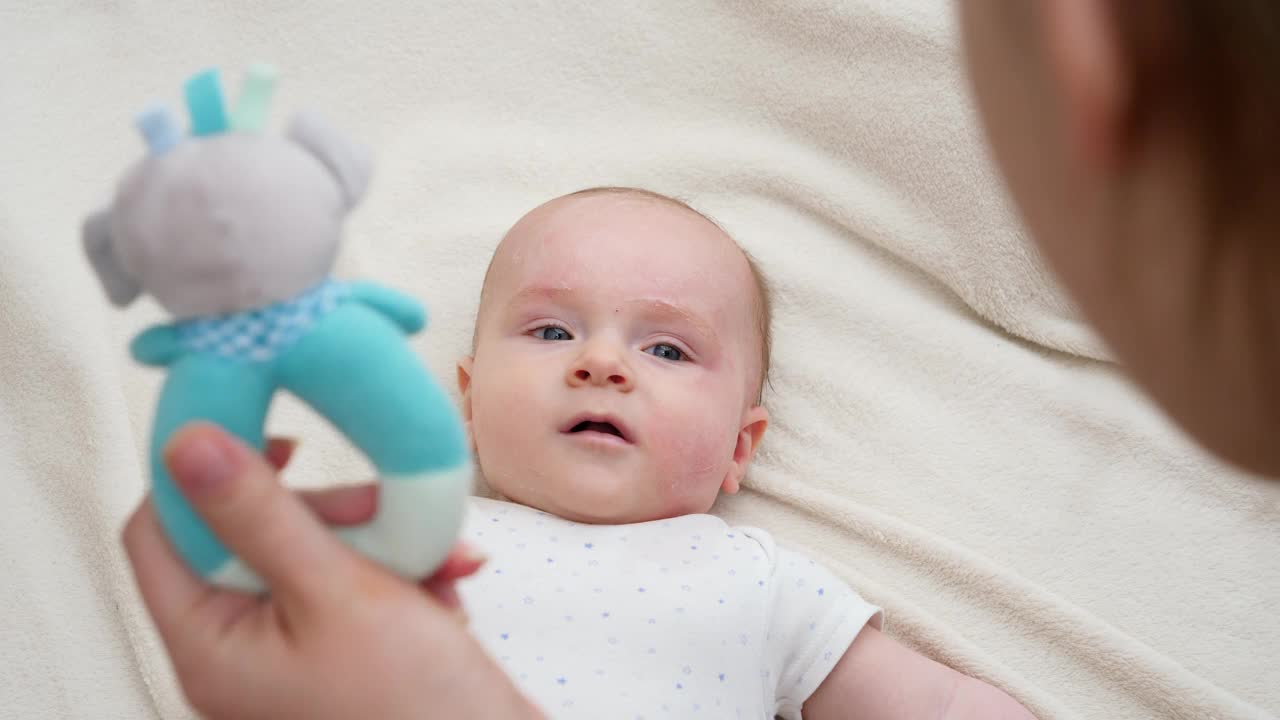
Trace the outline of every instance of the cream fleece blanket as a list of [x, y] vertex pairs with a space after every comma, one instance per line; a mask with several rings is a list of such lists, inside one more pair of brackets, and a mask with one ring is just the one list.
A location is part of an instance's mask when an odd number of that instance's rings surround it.
[[[767, 401], [775, 420], [746, 492], [717, 506], [731, 522], [756, 524], [829, 564], [887, 612], [887, 628], [906, 643], [1006, 688], [1044, 718], [1261, 718], [1280, 714], [1280, 487], [1244, 477], [1210, 461], [1175, 432], [1105, 359], [1022, 237], [986, 157], [966, 90], [951, 7], [942, 1], [796, 0], [665, 2], [419, 2], [286, 4], [61, 0], [0, 6], [0, 475], [5, 498], [0, 535], [0, 716], [18, 718], [178, 718], [188, 716], [118, 551], [117, 530], [143, 490], [143, 455], [159, 374], [131, 365], [124, 348], [133, 333], [160, 315], [150, 303], [110, 311], [78, 248], [81, 215], [105, 202], [118, 173], [142, 151], [131, 117], [153, 97], [178, 102], [181, 80], [202, 66], [220, 64], [232, 88], [249, 62], [267, 59], [284, 71], [273, 120], [305, 104], [324, 111], [375, 148], [380, 164], [370, 199], [353, 219], [340, 272], [401, 285], [429, 302], [435, 322], [415, 346], [442, 377], [465, 350], [483, 268], [501, 233], [526, 210], [553, 195], [596, 184], [633, 184], [683, 196], [718, 219], [761, 260], [777, 290], [776, 365]], [[272, 430], [305, 437], [292, 482], [314, 484], [365, 477], [365, 468], [330, 430], [291, 403], [272, 414]]]

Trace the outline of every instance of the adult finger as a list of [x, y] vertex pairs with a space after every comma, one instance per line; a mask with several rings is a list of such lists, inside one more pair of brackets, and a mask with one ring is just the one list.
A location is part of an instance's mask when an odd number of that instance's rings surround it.
[[[308, 506], [325, 522], [339, 526], [360, 524], [369, 520], [376, 512], [378, 493], [378, 485], [361, 485], [319, 490], [303, 491], [298, 494]], [[460, 540], [432, 575], [418, 582], [421, 588], [434, 596], [442, 605], [451, 610], [460, 610], [461, 602], [455, 587], [457, 581], [473, 574], [487, 561], [486, 557], [466, 542]]]
[[440, 580], [433, 576], [420, 584], [421, 588], [430, 595], [446, 610], [459, 619], [465, 621], [466, 615], [461, 603], [460, 597], [457, 591], [455, 580]]
[[136, 508], [123, 529], [122, 540], [137, 585], [146, 607], [166, 641], [182, 624], [182, 620], [204, 595], [208, 588], [190, 570], [175, 553], [165, 537], [148, 497]]
[[298, 493], [302, 500], [325, 522], [334, 525], [344, 526], [361, 524], [371, 519], [376, 511], [378, 498], [377, 485], [368, 484], [355, 486], [346, 486], [321, 490], [306, 490]]
[[465, 613], [456, 587], [459, 580], [476, 573], [488, 559], [467, 543], [459, 542], [452, 550], [443, 563], [431, 576], [420, 582], [420, 587], [435, 598], [442, 605], [465, 621]]
[[[360, 524], [372, 518], [377, 508], [377, 485], [362, 485], [318, 490], [305, 490], [297, 492], [300, 498], [326, 523], [340, 526]], [[268, 439], [263, 454], [268, 463], [279, 472], [287, 466], [298, 446], [298, 441], [293, 438], [274, 437]]]
[[293, 455], [298, 444], [297, 439], [273, 437], [268, 439], [264, 452], [264, 456], [269, 464], [278, 471], [282, 470], [287, 466]]
[[481, 553], [468, 543], [460, 541], [454, 547], [441, 565], [428, 580], [435, 580], [448, 581], [457, 580], [471, 575], [478, 571], [487, 561], [487, 557]]
[[165, 535], [148, 496], [135, 510], [123, 529], [122, 540], [140, 595], [171, 655], [178, 658], [194, 637], [205, 631], [215, 632], [223, 627], [226, 621], [255, 600], [247, 595], [221, 592], [211, 587], [198, 578], [173, 550]]
[[342, 598], [349, 589], [354, 556], [291, 492], [279, 483], [272, 467], [260, 455], [216, 426], [205, 423], [193, 423], [176, 432], [165, 448], [165, 459], [173, 478], [195, 510], [232, 552], [264, 579], [277, 599], [286, 605], [293, 603], [304, 605]]

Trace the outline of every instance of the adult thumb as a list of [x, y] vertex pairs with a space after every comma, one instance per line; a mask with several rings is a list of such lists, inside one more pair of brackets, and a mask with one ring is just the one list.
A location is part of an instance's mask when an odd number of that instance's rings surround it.
[[268, 585], [273, 595], [283, 603], [313, 604], [337, 597], [348, 585], [348, 573], [342, 570], [353, 568], [354, 554], [308, 510], [304, 503], [278, 482], [274, 468], [255, 451], [217, 426], [205, 423], [193, 423], [177, 431], [165, 447], [165, 460], [177, 484], [194, 509], [229, 549]]

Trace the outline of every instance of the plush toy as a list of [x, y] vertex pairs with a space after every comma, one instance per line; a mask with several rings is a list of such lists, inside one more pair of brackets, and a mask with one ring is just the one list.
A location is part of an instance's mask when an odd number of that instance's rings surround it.
[[262, 581], [223, 546], [180, 494], [161, 459], [170, 435], [191, 420], [211, 420], [261, 451], [266, 414], [277, 389], [291, 392], [334, 424], [375, 465], [381, 485], [377, 515], [364, 526], [336, 529], [345, 542], [407, 578], [423, 578], [441, 563], [457, 537], [473, 467], [461, 421], [451, 401], [410, 349], [405, 337], [425, 327], [425, 311], [414, 299], [375, 284], [341, 282], [330, 276], [346, 215], [364, 195], [371, 173], [368, 155], [314, 115], [297, 115], [283, 138], [263, 130], [276, 75], [270, 66], [251, 67], [233, 113], [225, 108], [216, 69], [196, 74], [184, 87], [192, 128], [188, 137], [164, 107], [151, 107], [137, 118], [150, 151], [125, 174], [109, 208], [90, 215], [83, 226], [84, 249], [111, 302], [124, 307], [145, 291], [174, 318], [172, 323], [147, 329], [132, 342], [131, 353], [140, 363], [167, 368], [167, 377], [156, 409], [150, 452], [154, 504], [164, 529], [180, 555], [202, 577], [218, 586], [263, 591]]

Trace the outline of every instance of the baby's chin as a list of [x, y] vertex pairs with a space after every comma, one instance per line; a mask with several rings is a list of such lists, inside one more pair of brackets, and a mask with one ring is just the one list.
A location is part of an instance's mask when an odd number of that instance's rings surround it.
[[546, 512], [569, 521], [587, 524], [610, 525], [619, 525], [645, 522], [669, 516], [632, 502], [619, 499], [608, 499], [600, 500], [562, 492], [553, 494], [534, 493], [521, 497], [503, 493], [504, 499]]
[[561, 478], [558, 482], [533, 484], [507, 481], [504, 477], [492, 479], [487, 482], [500, 499], [534, 508], [570, 521], [588, 524], [613, 525], [631, 524], [660, 520], [686, 514], [704, 512], [709, 508], [691, 507], [689, 502], [679, 503], [665, 500], [652, 490], [645, 491], [646, 481], [624, 478], [609, 478], [605, 477], [579, 478]]

